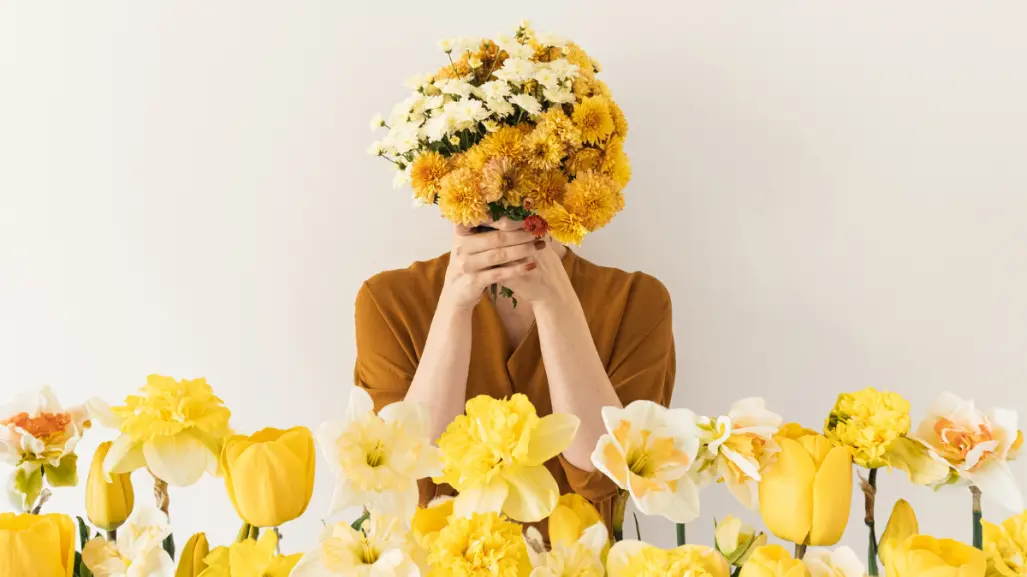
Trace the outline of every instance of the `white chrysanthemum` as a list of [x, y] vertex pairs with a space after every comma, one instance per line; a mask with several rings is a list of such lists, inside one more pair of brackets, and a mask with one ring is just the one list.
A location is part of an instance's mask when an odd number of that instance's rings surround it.
[[490, 100], [485, 103], [486, 107], [491, 111], [493, 116], [500, 119], [513, 115], [516, 111], [515, 106], [504, 100]]
[[443, 93], [466, 98], [471, 94], [473, 87], [469, 82], [461, 79], [447, 79], [437, 81], [433, 84]]
[[542, 110], [541, 105], [537, 99], [527, 94], [519, 94], [510, 98], [510, 102], [521, 108], [530, 114], [536, 115], [540, 114]]
[[438, 42], [438, 47], [444, 52], [448, 54], [452, 52], [456, 47], [458, 43], [458, 39], [449, 38], [443, 39]]
[[579, 67], [565, 58], [561, 58], [549, 62], [547, 67], [555, 73], [561, 79], [578, 77], [579, 71]]
[[445, 98], [441, 95], [433, 95], [425, 98], [423, 104], [425, 110], [430, 111], [442, 108], [445, 102]]
[[381, 156], [384, 152], [383, 145], [381, 141], [375, 141], [369, 146], [367, 150], [367, 154], [371, 156]]
[[566, 38], [552, 33], [536, 33], [535, 38], [538, 44], [548, 47], [554, 47], [559, 48], [564, 46], [569, 43]]
[[417, 125], [407, 124], [402, 124], [395, 127], [390, 133], [394, 146], [399, 154], [404, 154], [416, 148], [419, 143], [418, 133], [419, 131]]
[[444, 111], [452, 117], [454, 126], [458, 130], [475, 126], [477, 123], [489, 117], [489, 112], [480, 100], [470, 99], [465, 99], [445, 104]]
[[484, 100], [501, 100], [511, 96], [512, 92], [509, 83], [501, 80], [485, 82], [479, 87]]
[[493, 120], [487, 120], [482, 121], [484, 126], [488, 132], [495, 132], [499, 130], [500, 124]]
[[572, 91], [563, 89], [552, 90], [548, 88], [543, 88], [543, 97], [550, 102], [562, 104], [567, 103], [575, 103], [575, 97]]
[[457, 39], [455, 43], [454, 50], [461, 53], [476, 51], [482, 43], [482, 39], [478, 37], [462, 37]]
[[559, 88], [560, 77], [551, 69], [547, 67], [539, 67], [535, 72], [534, 79], [545, 88], [554, 89]]
[[438, 142], [443, 140], [448, 134], [453, 127], [452, 116], [445, 111], [441, 111], [438, 115], [428, 119], [425, 123], [419, 130], [420, 136], [430, 142]]
[[494, 73], [496, 77], [514, 84], [521, 84], [533, 78], [537, 65], [532, 61], [526, 58], [508, 58], [502, 67]]
[[405, 81], [404, 85], [411, 90], [418, 90], [430, 84], [433, 78], [431, 74], [422, 73], [424, 74], [416, 74], [411, 76]]
[[396, 174], [393, 179], [393, 187], [397, 189], [402, 188], [407, 185], [410, 181], [410, 176], [408, 170], [398, 170]]
[[384, 120], [381, 114], [377, 114], [370, 120], [370, 129], [373, 131], [384, 126], [385, 124]]

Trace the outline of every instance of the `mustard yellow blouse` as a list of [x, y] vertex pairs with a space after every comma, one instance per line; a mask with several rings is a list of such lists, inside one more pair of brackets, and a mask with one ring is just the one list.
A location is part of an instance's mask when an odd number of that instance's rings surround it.
[[[670, 297], [666, 289], [654, 276], [598, 266], [569, 251], [562, 261], [586, 316], [596, 348], [623, 405], [642, 398], [668, 406], [674, 389], [675, 363]], [[355, 315], [357, 352], [355, 384], [369, 391], [377, 409], [404, 398], [419, 363], [442, 288], [449, 260], [448, 254], [429, 261], [415, 263], [406, 269], [383, 272], [366, 281], [357, 294]], [[488, 298], [484, 296], [471, 317], [473, 332], [467, 398], [485, 394], [499, 398], [518, 393], [526, 394], [542, 417], [552, 412], [549, 388], [536, 327], [532, 327], [520, 345], [513, 348], [496, 310]], [[616, 485], [599, 472], [585, 472], [559, 457], [547, 463], [563, 493], [576, 492], [596, 505], [609, 528], [612, 523]], [[422, 506], [436, 496], [454, 494], [452, 488], [424, 480], [420, 485]]]

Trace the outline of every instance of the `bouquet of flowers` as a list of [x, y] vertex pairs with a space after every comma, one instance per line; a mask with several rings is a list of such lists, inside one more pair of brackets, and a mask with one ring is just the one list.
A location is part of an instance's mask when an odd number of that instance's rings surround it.
[[398, 170], [395, 183], [402, 186], [409, 182], [417, 203], [437, 204], [445, 218], [470, 228], [504, 217], [523, 222], [524, 229], [540, 237], [548, 234], [561, 243], [579, 245], [586, 234], [604, 227], [624, 206], [623, 190], [631, 177], [631, 167], [623, 146], [628, 128], [626, 118], [605, 84], [596, 77], [600, 66], [578, 46], [557, 36], [536, 33], [527, 23], [520, 24], [513, 37], [501, 35], [494, 39], [462, 38], [439, 43], [449, 62], [433, 74], [415, 76], [407, 82], [414, 93], [396, 105], [386, 121], [379, 115], [372, 120], [372, 129], [387, 128], [387, 136], [371, 145], [368, 153], [389, 160]]

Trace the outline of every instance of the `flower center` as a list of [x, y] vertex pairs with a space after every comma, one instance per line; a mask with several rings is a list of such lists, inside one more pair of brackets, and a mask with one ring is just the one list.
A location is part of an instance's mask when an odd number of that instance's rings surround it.
[[385, 455], [384, 447], [382, 441], [376, 441], [374, 447], [367, 452], [366, 457], [366, 462], [368, 466], [375, 468], [381, 465]]
[[369, 542], [366, 536], [361, 538], [361, 562], [368, 565], [374, 564], [379, 558], [379, 553], [371, 542]]
[[[953, 462], [960, 463], [964, 461], [971, 450], [979, 444], [994, 440], [994, 436], [988, 425], [980, 424], [977, 431], [958, 428], [951, 420], [944, 418], [939, 418], [935, 425], [935, 431], [943, 444], [942, 453], [945, 458]], [[992, 454], [989, 450], [983, 453], [977, 466], [982, 463]]]
[[71, 421], [71, 416], [66, 413], [41, 413], [35, 417], [31, 417], [25, 412], [21, 412], [3, 421], [0, 421], [0, 424], [7, 425], [12, 424], [24, 430], [34, 437], [40, 439], [44, 440], [49, 437], [58, 435], [64, 432]]

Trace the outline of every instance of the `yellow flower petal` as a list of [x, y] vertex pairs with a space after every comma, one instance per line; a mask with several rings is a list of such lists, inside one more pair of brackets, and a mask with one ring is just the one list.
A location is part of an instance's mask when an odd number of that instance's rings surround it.
[[840, 540], [847, 525], [852, 501], [852, 457], [847, 447], [835, 447], [826, 454], [817, 473], [813, 488], [813, 520], [810, 533], [809, 544], [817, 546], [832, 546]]
[[878, 554], [883, 564], [887, 566], [893, 549], [898, 545], [904, 542], [910, 537], [919, 533], [918, 522], [914, 511], [907, 501], [900, 499], [894, 505], [885, 529], [881, 536]]
[[759, 485], [759, 495], [760, 509], [765, 523], [770, 531], [780, 538], [796, 543], [804, 543], [811, 530], [813, 515], [813, 492], [816, 470], [812, 457], [800, 443], [791, 439], [778, 437], [781, 450], [774, 465], [764, 472], [762, 480]]
[[457, 495], [454, 505], [454, 513], [461, 517], [467, 517], [474, 513], [501, 512], [508, 496], [509, 488], [503, 477], [496, 477], [489, 485], [466, 489]]
[[570, 443], [577, 432], [580, 422], [578, 418], [571, 414], [562, 413], [552, 414], [541, 418], [536, 427], [532, 432], [524, 464], [530, 466], [541, 465], [560, 454]]
[[503, 506], [503, 512], [510, 517], [525, 522], [533, 522], [540, 521], [549, 515], [558, 502], [559, 496], [559, 488], [553, 476], [544, 465], [511, 467], [505, 476], [510, 490]]

